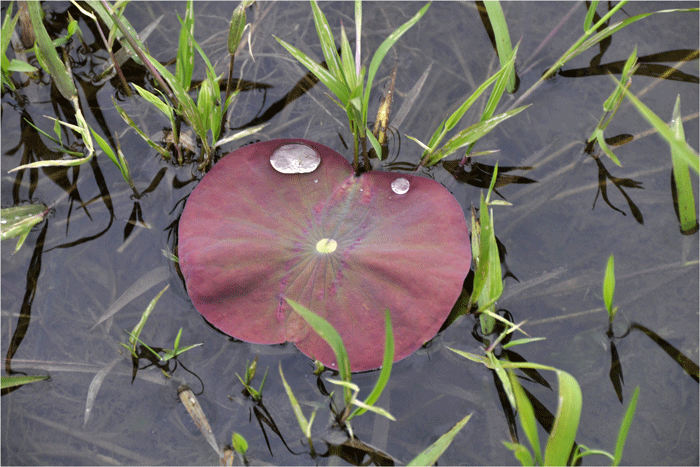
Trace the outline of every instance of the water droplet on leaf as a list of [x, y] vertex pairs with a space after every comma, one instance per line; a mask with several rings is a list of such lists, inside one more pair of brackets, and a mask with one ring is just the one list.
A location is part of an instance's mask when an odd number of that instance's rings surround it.
[[298, 173], [309, 173], [314, 171], [319, 165], [321, 160], [319, 155], [312, 147], [302, 144], [295, 143], [293, 144], [286, 144], [281, 146], [274, 151], [270, 157], [270, 162], [274, 169], [281, 173], [293, 174]]
[[403, 178], [396, 178], [391, 184], [392, 191], [393, 191], [397, 194], [405, 194], [409, 189], [410, 183], [407, 179]]

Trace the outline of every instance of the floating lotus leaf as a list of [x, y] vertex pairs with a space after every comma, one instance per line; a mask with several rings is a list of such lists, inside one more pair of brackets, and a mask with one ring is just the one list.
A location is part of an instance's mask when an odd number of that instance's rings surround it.
[[[329, 367], [336, 367], [335, 355], [325, 341], [282, 299], [285, 295], [327, 319], [339, 331], [347, 349], [353, 372], [381, 367], [384, 343], [384, 309], [391, 310], [395, 341], [395, 361], [408, 356], [436, 334], [459, 296], [471, 262], [468, 232], [462, 209], [453, 196], [437, 182], [423, 177], [375, 171], [356, 177], [348, 161], [327, 146], [298, 138], [257, 143], [237, 150], [222, 158], [194, 189], [187, 202], [179, 223], [179, 260], [190, 298], [199, 312], [213, 325], [227, 334], [244, 341], [267, 344], [293, 342], [302, 352]], [[272, 166], [271, 155], [281, 152], [308, 158], [308, 147], [321, 157], [319, 166], [310, 173], [281, 173]]]

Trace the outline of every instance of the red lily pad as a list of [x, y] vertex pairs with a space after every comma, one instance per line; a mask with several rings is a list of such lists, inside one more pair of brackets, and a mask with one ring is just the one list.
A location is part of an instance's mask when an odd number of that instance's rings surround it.
[[[293, 342], [302, 352], [331, 368], [338, 367], [332, 350], [281, 297], [289, 297], [327, 319], [343, 337], [353, 372], [377, 368], [382, 365], [384, 341], [384, 309], [390, 308], [395, 340], [395, 361], [410, 355], [438, 332], [459, 295], [470, 266], [471, 256], [467, 226], [461, 206], [443, 186], [429, 178], [375, 171], [356, 177], [351, 166], [341, 155], [324, 145], [301, 139], [285, 139], [259, 143], [240, 148], [221, 159], [194, 189], [187, 202], [179, 223], [179, 262], [193, 305], [211, 324], [227, 334], [244, 341], [267, 344]], [[320, 165], [310, 173], [281, 173], [273, 167], [269, 158], [279, 149], [293, 153], [300, 147], [305, 158], [312, 149], [320, 158]]]

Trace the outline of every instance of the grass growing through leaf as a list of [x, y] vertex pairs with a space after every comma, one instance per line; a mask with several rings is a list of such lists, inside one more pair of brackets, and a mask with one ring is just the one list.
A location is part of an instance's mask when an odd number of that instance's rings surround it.
[[359, 169], [359, 155], [362, 154], [366, 171], [370, 168], [368, 152], [366, 144], [367, 138], [378, 156], [382, 154], [381, 145], [368, 128], [367, 118], [371, 89], [378, 69], [386, 54], [398, 39], [424, 15], [430, 4], [426, 5], [408, 21], [387, 37], [374, 54], [367, 72], [367, 80], [365, 85], [365, 69], [361, 65], [361, 56], [360, 52], [362, 19], [362, 4], [360, 0], [356, 0], [355, 5], [356, 48], [354, 57], [344, 29], [341, 29], [341, 54], [337, 51], [334, 38], [327, 19], [320, 9], [316, 1], [311, 2], [314, 20], [327, 67], [323, 67], [297, 48], [280, 39], [275, 37], [295, 58], [317, 76], [337, 98], [336, 102], [346, 113], [354, 140], [353, 167], [357, 173]]

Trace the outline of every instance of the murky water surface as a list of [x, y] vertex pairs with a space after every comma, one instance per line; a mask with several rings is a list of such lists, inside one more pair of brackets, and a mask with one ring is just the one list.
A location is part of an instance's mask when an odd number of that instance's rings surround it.
[[[199, 174], [193, 165], [178, 166], [161, 160], [119, 117], [112, 102], [116, 81], [90, 82], [91, 74], [107, 57], [103, 49], [86, 56], [73, 52], [83, 107], [90, 124], [118, 138], [139, 192], [153, 188], [138, 199], [103, 153], [81, 168], [8, 174], [32, 151], [48, 151], [54, 145], [30, 130], [23, 118], [52, 135], [53, 122], [43, 115], [66, 118], [46, 84], [31, 83], [20, 90], [29, 102], [20, 107], [9, 92], [2, 99], [2, 207], [35, 200], [53, 207], [53, 213], [13, 256], [14, 241], [2, 242], [2, 355], [7, 356], [18, 326], [29, 325], [11, 361], [11, 370], [52, 376], [2, 397], [2, 464], [211, 464], [219, 462], [178, 401], [177, 386], [186, 382], [197, 392], [220, 445], [229, 443], [233, 430], [249, 441], [252, 462], [283, 464], [343, 463], [338, 457], [311, 459], [276, 371], [279, 361], [307, 416], [319, 407], [313, 431], [322, 437], [328, 425], [328, 401], [319, 392], [310, 361], [290, 344], [267, 346], [235, 342], [208, 326], [193, 307], [171, 261], [161, 251], [173, 251], [176, 222]], [[681, 236], [671, 200], [669, 147], [625, 101], [605, 135], [635, 134], [635, 141], [614, 149], [623, 167], [602, 156], [600, 161], [611, 176], [639, 181], [641, 189], [622, 187], [644, 218], [636, 220], [624, 195], [608, 181], [609, 207], [597, 192], [601, 167], [583, 145], [602, 115], [602, 104], [614, 88], [611, 78], [602, 76], [551, 79], [517, 103], [532, 106], [479, 141], [474, 150], [501, 150], [477, 160], [485, 165], [533, 167], [508, 173], [537, 181], [529, 184], [510, 183], [497, 189], [513, 206], [494, 209], [496, 234], [507, 250], [506, 265], [519, 281], [509, 278], [499, 307], [509, 310], [531, 336], [547, 340], [515, 348], [525, 360], [551, 365], [574, 374], [583, 389], [583, 410], [577, 443], [613, 452], [620, 420], [636, 386], [642, 390], [622, 462], [630, 464], [698, 464], [698, 385], [661, 348], [639, 331], [615, 342], [623, 370], [623, 405], [619, 402], [609, 378], [610, 350], [601, 287], [607, 256], [615, 254], [619, 312], [615, 330], [620, 335], [632, 320], [648, 327], [694, 361], [698, 361], [698, 236]], [[358, 438], [406, 463], [467, 414], [474, 415], [440, 460], [441, 464], [510, 464], [516, 460], [500, 442], [511, 439], [490, 370], [451, 353], [446, 346], [480, 352], [471, 334], [474, 317], [463, 317], [420, 351], [396, 364], [388, 387], [378, 404], [396, 416], [396, 423], [368, 414], [353, 421]], [[419, 78], [430, 67], [428, 77], [410, 112], [399, 121], [390, 148], [397, 161], [417, 163], [421, 150], [405, 134], [427, 141], [438, 124], [500, 66], [473, 3], [434, 3], [420, 22], [400, 39], [380, 69], [370, 112], [375, 112], [393, 65], [398, 60], [394, 106], [395, 117]], [[273, 34], [318, 58], [322, 57], [308, 3], [262, 3], [251, 9], [252, 43], [236, 60], [236, 75], [267, 86], [240, 94], [230, 125], [238, 128], [253, 121], [286, 95], [305, 72], [275, 40]], [[517, 63], [521, 88], [501, 105], [498, 112], [511, 108], [581, 33], [586, 7], [573, 3], [506, 2], [504, 8], [514, 42], [521, 41]], [[351, 142], [344, 115], [319, 84], [275, 115], [260, 134], [226, 145], [224, 153], [257, 139], [304, 138], [317, 141], [351, 157], [338, 135]], [[625, 61], [636, 44], [638, 56], [698, 47], [698, 14], [655, 15], [615, 34], [600, 63]], [[668, 121], [676, 98], [680, 93], [687, 141], [698, 148], [697, 61], [677, 65], [695, 83], [635, 76], [630, 90]], [[164, 285], [169, 284], [141, 335], [146, 342], [168, 348], [183, 327], [182, 345], [205, 343], [179, 357], [180, 365], [168, 379], [157, 367], [140, 370], [133, 382], [131, 361], [121, 345], [149, 302]], [[138, 31], [163, 16], [147, 42], [152, 53], [163, 62], [173, 59], [185, 3], [130, 3], [125, 14]], [[195, 36], [222, 74], [227, 68], [226, 39], [228, 22], [235, 3], [197, 2]], [[418, 3], [366, 3], [362, 47], [366, 65], [378, 43], [421, 8]], [[169, 122], [139, 98], [123, 99], [119, 102], [146, 133], [159, 140]], [[271, 369], [264, 391], [265, 412], [242, 395], [238, 377], [256, 355], [260, 374]], [[456, 180], [444, 167], [422, 172], [445, 184], [465, 208], [478, 201], [482, 188]], [[341, 21], [349, 32], [353, 27], [353, 3], [325, 3], [321, 5], [337, 35]], [[692, 4], [638, 2], [624, 7], [629, 16]], [[556, 393], [531, 383], [524, 384], [552, 413], [556, 410]], [[567, 63], [565, 70], [585, 68], [600, 50], [597, 46]], [[86, 418], [86, 403], [91, 384], [101, 372], [106, 376]], [[68, 3], [44, 4], [57, 21], [67, 11], [80, 16]], [[365, 395], [376, 381], [377, 372], [353, 376]], [[101, 324], [94, 326], [126, 291], [125, 305]], [[86, 43], [97, 42], [90, 24], [80, 21]], [[468, 112], [460, 129], [478, 121], [476, 110]], [[286, 444], [259, 417], [273, 419]], [[608, 463], [604, 457], [588, 457], [586, 463]], [[201, 62], [194, 79], [205, 77]], [[554, 375], [543, 375], [556, 388]]]

